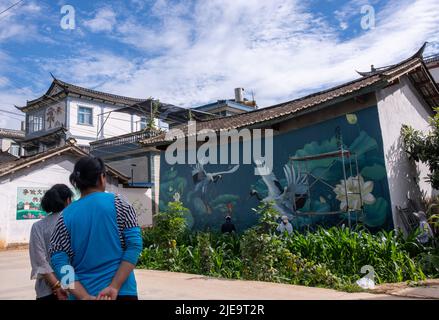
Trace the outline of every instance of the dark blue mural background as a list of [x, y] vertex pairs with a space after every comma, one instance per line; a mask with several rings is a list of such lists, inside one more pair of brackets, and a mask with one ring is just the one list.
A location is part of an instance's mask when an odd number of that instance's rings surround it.
[[[359, 195], [351, 195], [349, 201], [351, 209], [359, 209], [351, 216], [372, 230], [393, 228], [389, 192], [385, 167], [382, 140], [377, 108], [371, 107], [360, 111], [279, 135], [274, 136], [274, 173], [282, 187], [287, 186], [283, 166], [290, 162], [290, 157], [300, 157], [325, 153], [339, 150], [341, 134], [343, 147], [357, 154], [360, 177], [360, 189], [357, 180], [355, 164], [351, 173], [347, 165], [347, 187], [361, 192], [364, 206], [360, 212]], [[222, 175], [221, 179], [208, 185], [204, 198], [199, 190], [195, 191], [195, 184], [192, 176], [193, 165], [168, 165], [162, 155], [161, 160], [160, 209], [164, 209], [177, 193], [184, 204], [190, 211], [187, 220], [190, 227], [197, 230], [218, 230], [223, 222], [226, 215], [230, 214], [238, 230], [242, 231], [251, 226], [257, 221], [257, 216], [252, 209], [258, 206], [261, 200], [250, 194], [252, 190], [260, 195], [260, 199], [267, 197], [267, 187], [262, 178], [254, 174], [255, 164], [240, 165], [236, 172]], [[342, 201], [346, 199], [341, 158], [308, 161], [308, 169], [314, 176], [322, 178], [327, 184], [316, 182], [311, 189], [311, 197], [307, 199], [300, 212], [313, 212], [346, 211], [346, 205]], [[309, 228], [318, 225], [330, 226], [334, 225], [347, 224], [347, 214], [334, 214], [336, 215], [302, 216], [294, 217], [291, 221], [296, 228]], [[234, 165], [212, 165], [208, 164], [204, 166], [205, 172], [217, 172], [230, 170]], [[300, 169], [295, 162], [296, 173]], [[310, 185], [315, 180], [311, 176]]]

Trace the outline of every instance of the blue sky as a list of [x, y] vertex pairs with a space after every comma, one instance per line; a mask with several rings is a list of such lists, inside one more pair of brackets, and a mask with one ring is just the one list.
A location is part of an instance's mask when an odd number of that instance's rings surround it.
[[[0, 127], [18, 128], [21, 116], [3, 112], [7, 110], [17, 113], [13, 105], [22, 105], [44, 93], [51, 82], [50, 72], [62, 80], [96, 89], [134, 97], [154, 97], [166, 102], [187, 107], [194, 106], [225, 98], [232, 98], [234, 87], [244, 87], [249, 95], [253, 91], [260, 107], [289, 100], [314, 91], [332, 86], [357, 77], [355, 70], [368, 70], [371, 64], [381, 66], [395, 63], [411, 55], [426, 41], [430, 42], [427, 53], [439, 52], [439, 0], [347, 0], [308, 0], [222, 0], [174, 1], [160, 0], [75, 1], [24, 0], [16, 6], [0, 16]], [[67, 3], [75, 8], [75, 30], [65, 30], [60, 27], [61, 7]], [[361, 20], [365, 15], [361, 10], [367, 4], [375, 10], [375, 28], [366, 29], [361, 28]], [[0, 12], [7, 8], [19, 0], [0, 0]]]

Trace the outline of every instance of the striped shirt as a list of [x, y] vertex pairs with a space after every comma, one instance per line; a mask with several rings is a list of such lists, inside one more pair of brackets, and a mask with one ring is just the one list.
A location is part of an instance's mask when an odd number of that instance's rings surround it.
[[[66, 208], [60, 216], [51, 238], [50, 254], [53, 268], [59, 279], [66, 275], [65, 270], [65, 265], [73, 267], [74, 273], [74, 281], [80, 281], [90, 295], [96, 295], [110, 284], [122, 261], [126, 261], [136, 265], [142, 246], [142, 241], [136, 213], [133, 207], [119, 195], [102, 192], [95, 192], [76, 201]], [[132, 272], [121, 288], [119, 295], [137, 295], [136, 280]]]

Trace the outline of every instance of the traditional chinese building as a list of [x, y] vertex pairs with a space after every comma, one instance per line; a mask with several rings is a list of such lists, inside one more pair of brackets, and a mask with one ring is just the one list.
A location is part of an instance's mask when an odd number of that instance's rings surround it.
[[[21, 153], [20, 142], [24, 139], [25, 135], [24, 131], [0, 128], [0, 139], [1, 153], [6, 153], [11, 155], [15, 157], [20, 157]], [[0, 157], [0, 162], [4, 162], [2, 158], [8, 157], [5, 155], [2, 157]]]
[[424, 61], [431, 74], [437, 83], [439, 83], [439, 54], [435, 54], [424, 58]]
[[244, 88], [235, 88], [235, 98], [231, 99], [219, 100], [215, 102], [196, 107], [192, 110], [200, 111], [208, 113], [217, 115], [222, 117], [227, 116], [249, 112], [257, 109], [257, 105], [255, 99], [249, 100], [244, 97]]
[[[421, 211], [420, 195], [433, 196], [436, 192], [426, 180], [428, 169], [424, 165], [411, 162], [404, 151], [401, 140], [401, 128], [404, 123], [424, 132], [429, 131], [429, 118], [434, 115], [434, 108], [439, 105], [439, 88], [423, 59], [424, 46], [411, 57], [393, 65], [362, 72], [358, 79], [301, 98], [248, 112], [196, 123], [196, 132], [211, 130], [218, 139], [218, 135], [233, 129], [241, 130], [248, 129], [253, 135], [258, 128], [263, 131], [262, 146], [266, 140], [267, 129], [273, 130], [273, 171], [265, 170], [264, 164], [256, 161], [253, 152], [251, 163], [244, 163], [244, 148], [252, 140], [235, 132], [231, 137], [237, 137], [239, 150], [239, 164], [211, 164], [203, 162], [188, 164], [188, 154], [193, 151], [187, 143], [195, 134], [186, 126], [179, 127], [187, 164], [169, 164], [162, 153], [175, 141], [168, 141], [164, 134], [145, 139], [142, 143], [145, 147], [161, 149], [159, 205], [163, 207], [177, 194], [190, 211], [186, 219], [192, 229], [219, 229], [226, 215], [231, 215], [239, 231], [254, 225], [258, 217], [251, 211], [262, 202], [272, 202], [280, 215], [287, 215], [296, 229], [312, 228], [318, 225], [327, 226], [361, 224], [372, 230], [399, 228], [406, 229], [405, 219], [400, 208], [407, 208], [411, 199]], [[217, 150], [216, 157], [220, 157], [222, 150], [227, 149], [229, 156], [233, 146], [230, 139], [225, 145], [218, 145], [208, 139]], [[201, 146], [208, 157], [205, 139], [197, 144], [197, 149]], [[254, 172], [266, 172], [258, 176]]]
[[17, 108], [26, 114], [25, 127], [25, 135], [21, 144], [26, 156], [64, 145], [66, 141], [71, 138], [75, 139], [80, 147], [88, 149], [91, 141], [118, 136], [142, 130], [145, 126], [149, 115], [143, 115], [130, 106], [147, 100], [116, 95], [90, 89], [67, 83], [58, 79], [54, 78], [47, 92], [38, 98], [27, 102], [26, 106]]
[[[84, 150], [68, 142], [64, 146], [51, 149], [36, 155], [10, 161], [0, 164], [0, 202], [2, 206], [0, 213], [0, 249], [28, 244], [31, 227], [35, 221], [44, 217], [46, 213], [41, 210], [41, 199], [45, 192], [55, 184], [61, 183], [70, 186], [69, 177], [77, 160], [87, 154]], [[129, 178], [111, 166], [107, 165], [107, 191], [121, 194], [129, 200], [136, 209], [141, 227], [152, 225], [152, 206], [151, 189], [147, 187], [134, 187], [129, 185]]]

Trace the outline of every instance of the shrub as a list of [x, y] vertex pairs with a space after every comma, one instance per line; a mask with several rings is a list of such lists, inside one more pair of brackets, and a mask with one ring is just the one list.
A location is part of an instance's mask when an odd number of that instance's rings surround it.
[[416, 161], [420, 161], [427, 164], [430, 170], [430, 174], [428, 176], [428, 180], [435, 189], [439, 189], [439, 112], [438, 114], [439, 108], [436, 108], [434, 117], [430, 121], [431, 131], [426, 134], [409, 126], [406, 125], [402, 126], [401, 133], [406, 151], [410, 158]]
[[173, 202], [169, 202], [166, 212], [160, 212], [154, 216], [154, 228], [144, 230], [143, 235], [144, 246], [157, 245], [163, 247], [176, 247], [176, 243], [181, 240], [187, 230], [187, 226], [185, 216], [188, 212], [188, 209], [184, 207], [180, 201], [175, 201]]
[[241, 235], [193, 232], [187, 232], [183, 217], [187, 210], [178, 202], [170, 203], [167, 211], [158, 217], [155, 228], [144, 233], [145, 247], [139, 260], [139, 266], [146, 268], [201, 274], [218, 277], [278, 282], [311, 286], [320, 286], [352, 291], [360, 289], [354, 282], [362, 277], [361, 268], [366, 265], [370, 265], [375, 269], [376, 283], [405, 281], [410, 280], [415, 281], [439, 276], [438, 250], [431, 246], [423, 246], [417, 240], [417, 233], [410, 234], [406, 239], [392, 231], [372, 234], [365, 229], [359, 228], [353, 230], [343, 227], [326, 229], [322, 228], [304, 233], [294, 232], [290, 235], [278, 235], [274, 231], [277, 224], [273, 222], [277, 214], [270, 204], [262, 204], [255, 210], [259, 217], [259, 223]]
[[394, 232], [380, 232], [374, 235], [365, 230], [358, 229], [354, 231], [344, 228], [332, 228], [327, 230], [319, 227], [315, 232], [309, 232], [302, 234], [295, 232], [287, 239], [288, 243], [288, 247], [292, 252], [312, 260], [326, 265], [334, 274], [351, 282], [353, 282], [361, 277], [361, 268], [366, 265], [371, 265], [375, 270], [376, 281], [379, 283], [386, 282], [397, 282], [407, 280], [420, 280], [426, 278], [421, 269], [410, 256], [409, 252], [404, 249], [405, 246], [409, 247], [409, 242], [401, 244], [402, 239], [395, 237]]

